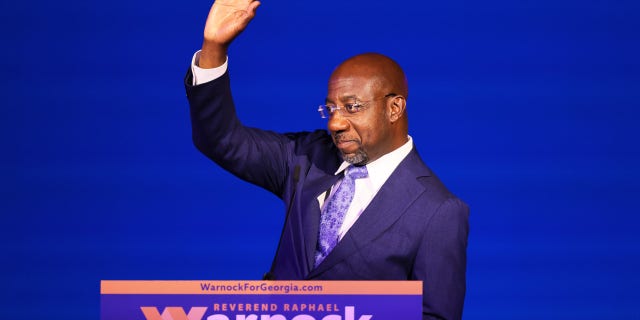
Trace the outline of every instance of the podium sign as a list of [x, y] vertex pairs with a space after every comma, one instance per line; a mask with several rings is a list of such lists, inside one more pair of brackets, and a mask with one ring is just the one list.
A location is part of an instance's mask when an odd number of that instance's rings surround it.
[[422, 281], [416, 281], [166, 281], [110, 281], [102, 280], [101, 285], [101, 320], [108, 320], [293, 320], [422, 320]]

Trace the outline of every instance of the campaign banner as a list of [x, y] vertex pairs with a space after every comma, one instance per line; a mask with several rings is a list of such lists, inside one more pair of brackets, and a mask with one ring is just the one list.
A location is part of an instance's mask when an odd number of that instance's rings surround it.
[[120, 281], [102, 280], [101, 285], [101, 320], [277, 320], [418, 320], [422, 319], [422, 281], [203, 281], [199, 280], [183, 281]]

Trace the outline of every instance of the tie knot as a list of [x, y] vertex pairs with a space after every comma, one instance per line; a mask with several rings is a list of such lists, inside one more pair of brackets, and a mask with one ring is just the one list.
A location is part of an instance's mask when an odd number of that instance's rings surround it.
[[368, 172], [366, 166], [356, 166], [350, 165], [346, 170], [346, 176], [347, 176], [355, 180], [356, 179], [364, 178], [368, 176]]

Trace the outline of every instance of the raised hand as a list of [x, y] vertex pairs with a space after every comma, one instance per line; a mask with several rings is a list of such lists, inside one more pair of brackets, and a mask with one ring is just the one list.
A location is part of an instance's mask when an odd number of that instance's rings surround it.
[[212, 6], [208, 16], [204, 32], [204, 40], [200, 57], [199, 66], [203, 68], [211, 68], [219, 66], [223, 64], [226, 58], [227, 48], [232, 41], [242, 32], [253, 18], [260, 2], [252, 0], [216, 0]]

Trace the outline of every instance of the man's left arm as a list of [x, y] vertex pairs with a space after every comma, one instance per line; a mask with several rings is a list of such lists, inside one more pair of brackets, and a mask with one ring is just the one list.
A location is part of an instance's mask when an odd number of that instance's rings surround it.
[[423, 281], [423, 319], [445, 319], [450, 320], [461, 319], [466, 287], [466, 255], [468, 232], [468, 221], [469, 209], [465, 203], [456, 198], [449, 198], [441, 204], [426, 226], [413, 269], [412, 278]]

